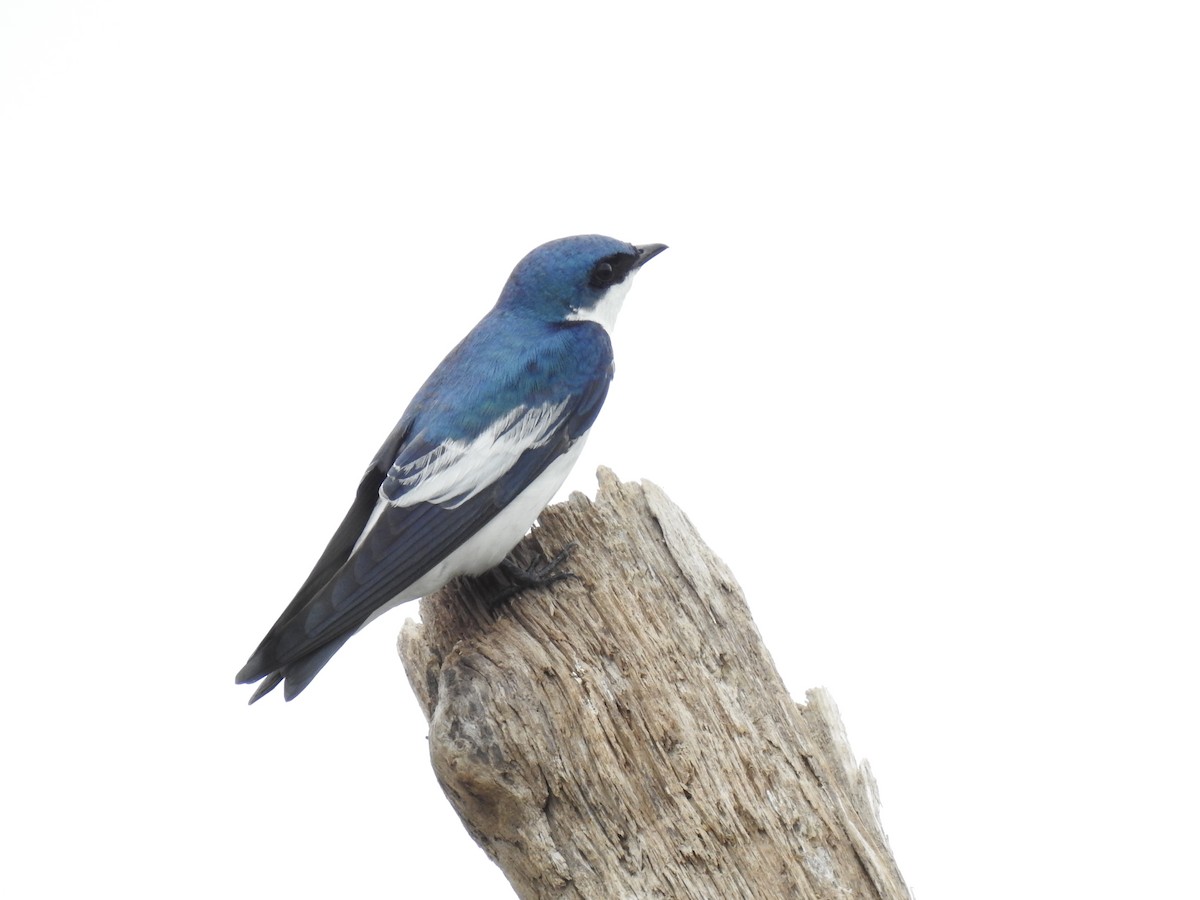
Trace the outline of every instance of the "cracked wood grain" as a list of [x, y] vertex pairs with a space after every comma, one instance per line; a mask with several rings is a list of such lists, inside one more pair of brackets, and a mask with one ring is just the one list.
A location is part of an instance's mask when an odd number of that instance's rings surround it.
[[652, 483], [623, 483], [603, 468], [595, 502], [579, 494], [547, 510], [517, 550], [518, 557], [552, 556], [572, 541], [579, 545], [566, 566], [578, 577], [524, 593], [494, 611], [488, 601], [500, 588], [494, 576], [457, 581], [421, 604], [422, 623], [406, 622], [398, 646], [409, 680], [430, 722], [430, 756], [436, 776], [470, 834], [505, 873], [520, 898], [755, 898], [909, 898], [879, 821], [877, 790], [868, 768], [854, 760], [835, 706], [824, 690], [809, 690], [804, 705], [793, 702], [777, 673], [732, 573], [703, 543], [684, 513]]

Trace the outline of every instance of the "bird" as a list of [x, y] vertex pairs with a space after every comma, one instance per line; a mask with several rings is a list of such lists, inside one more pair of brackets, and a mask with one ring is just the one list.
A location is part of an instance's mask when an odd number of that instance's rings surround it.
[[[659, 243], [634, 245], [601, 235], [578, 235], [551, 241], [534, 248], [514, 267], [493, 307], [439, 364], [417, 392], [367, 468], [349, 510], [301, 587], [236, 676], [237, 684], [258, 683], [251, 705], [283, 682], [285, 701], [295, 699], [352, 635], [395, 605], [431, 594], [456, 577], [481, 574], [501, 565], [555, 494], [578, 459], [607, 394], [614, 372], [611, 332], [631, 282], [642, 266], [667, 248]], [[531, 570], [528, 584], [540, 580]]]

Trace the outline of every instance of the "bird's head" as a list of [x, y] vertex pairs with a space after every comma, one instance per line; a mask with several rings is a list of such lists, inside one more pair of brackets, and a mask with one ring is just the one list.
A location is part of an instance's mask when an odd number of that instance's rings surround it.
[[515, 315], [530, 316], [549, 322], [574, 321], [594, 321], [611, 331], [622, 302], [634, 275], [643, 264], [667, 248], [662, 244], [633, 245], [600, 235], [581, 235], [554, 240], [535, 248], [520, 261], [512, 272], [496, 306]]

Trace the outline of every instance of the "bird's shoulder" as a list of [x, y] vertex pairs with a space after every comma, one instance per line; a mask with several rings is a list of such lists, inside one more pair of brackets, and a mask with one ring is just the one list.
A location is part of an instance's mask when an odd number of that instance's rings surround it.
[[443, 361], [417, 393], [404, 417], [412, 423], [411, 434], [424, 434], [429, 441], [440, 441], [470, 438], [516, 409], [557, 405], [590, 392], [597, 383], [611, 379], [613, 360], [611, 341], [604, 329], [590, 322], [552, 323], [524, 320], [518, 317], [492, 316], [479, 323]]

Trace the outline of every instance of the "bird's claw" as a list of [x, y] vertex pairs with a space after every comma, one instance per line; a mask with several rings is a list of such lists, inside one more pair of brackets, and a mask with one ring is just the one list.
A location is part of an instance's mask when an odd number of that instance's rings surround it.
[[568, 579], [578, 579], [576, 574], [566, 571], [560, 571], [560, 567], [570, 558], [577, 546], [576, 542], [571, 542], [552, 558], [548, 559], [538, 553], [529, 564], [524, 566], [518, 563], [509, 555], [496, 567], [506, 583], [493, 598], [491, 604], [494, 608], [507, 602], [520, 593], [531, 588], [544, 587]]

